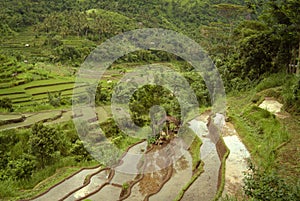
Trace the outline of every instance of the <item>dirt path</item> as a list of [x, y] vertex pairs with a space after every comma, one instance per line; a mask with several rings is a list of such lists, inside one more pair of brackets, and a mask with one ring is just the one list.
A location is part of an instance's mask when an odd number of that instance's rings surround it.
[[275, 114], [278, 118], [282, 119], [290, 117], [290, 115], [286, 112], [282, 111], [283, 104], [280, 103], [275, 99], [271, 97], [266, 97], [264, 101], [259, 105], [259, 107], [268, 111], [273, 114]]
[[259, 107], [268, 111], [275, 114], [281, 111], [281, 109], [283, 105], [276, 100], [271, 98], [267, 98], [267, 96], [264, 101], [259, 105]]

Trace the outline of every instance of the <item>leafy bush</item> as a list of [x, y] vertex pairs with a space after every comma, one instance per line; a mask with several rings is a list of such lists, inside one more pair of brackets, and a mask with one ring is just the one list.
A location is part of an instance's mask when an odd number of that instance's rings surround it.
[[300, 199], [299, 188], [299, 184], [297, 189], [290, 186], [282, 179], [277, 176], [275, 172], [269, 171], [271, 172], [261, 170], [257, 168], [250, 162], [248, 174], [247, 172], [244, 179], [244, 185], [243, 187], [245, 194], [254, 200], [272, 201], [276, 200], [277, 201], [295, 201]]
[[129, 184], [126, 182], [122, 184], [122, 189], [127, 190], [129, 188]]
[[234, 78], [230, 80], [229, 79], [229, 83], [227, 83], [227, 89], [234, 91], [245, 91], [250, 88], [251, 84], [252, 84], [250, 80], [248, 79], [243, 79], [239, 77], [236, 77]]
[[40, 123], [36, 123], [32, 128], [32, 134], [30, 137], [28, 142], [29, 144], [31, 154], [37, 157], [39, 164], [43, 167], [53, 161], [57, 156], [57, 151], [59, 151], [60, 143], [61, 145], [61, 140], [58, 131], [54, 128], [49, 127], [44, 125]]
[[61, 105], [61, 92], [52, 92], [54, 93], [48, 92], [48, 98], [49, 104], [55, 107], [57, 107]]
[[81, 140], [77, 139], [75, 143], [73, 143], [72, 147], [70, 152], [75, 156], [75, 159], [76, 161], [91, 160], [91, 157], [89, 153], [85, 148]]
[[5, 97], [6, 98], [0, 99], [0, 107], [8, 110], [11, 112], [13, 111], [13, 107], [12, 102], [9, 98]]
[[19, 180], [20, 179], [26, 179], [30, 178], [36, 167], [36, 163], [34, 157], [33, 157], [29, 155], [23, 155], [22, 157], [16, 160], [9, 161], [8, 165], [7, 163], [8, 169], [8, 173], [10, 177], [11, 178]]
[[300, 113], [300, 79], [299, 75], [298, 77], [294, 76], [296, 77], [290, 79], [285, 82], [283, 93], [284, 105], [284, 110], [285, 108], [288, 112], [295, 113]]
[[153, 144], [158, 140], [159, 136], [160, 135], [157, 135], [153, 136], [148, 136], [147, 140], [148, 144]]

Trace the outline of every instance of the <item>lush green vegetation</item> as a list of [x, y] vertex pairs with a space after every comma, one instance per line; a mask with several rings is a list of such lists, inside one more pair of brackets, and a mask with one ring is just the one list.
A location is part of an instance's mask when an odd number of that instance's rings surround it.
[[[48, 127], [41, 124], [35, 124], [31, 129], [11, 130], [1, 131], [0, 135], [1, 141], [1, 169], [0, 173], [1, 187], [1, 198], [16, 196], [22, 196], [21, 190], [31, 189], [40, 182], [55, 173], [56, 169], [67, 166], [80, 166], [92, 160], [88, 153], [84, 148], [78, 137], [74, 131], [74, 127], [71, 122], [60, 125]], [[97, 164], [94, 161], [93, 164]]]
[[[219, 70], [228, 94], [228, 117], [234, 124], [252, 155], [253, 163], [260, 168], [251, 167], [253, 174], [246, 176], [245, 199], [262, 200], [284, 200], [283, 197], [293, 200], [299, 200], [299, 182], [290, 178], [299, 178], [299, 166], [293, 166], [296, 170], [286, 167], [283, 161], [287, 158], [289, 164], [298, 157], [287, 157], [283, 152], [290, 154], [298, 144], [300, 104], [300, 79], [299, 75], [300, 57], [300, 3], [296, 0], [229, 0], [225, 2], [218, 0], [162, 0], [142, 1], [120, 0], [40, 0], [5, 0], [0, 2], [1, 11], [0, 16], [0, 113], [37, 111], [48, 109], [63, 109], [70, 108], [72, 95], [81, 98], [81, 93], [73, 94], [74, 78], [79, 66], [94, 48], [107, 39], [120, 33], [138, 28], [155, 27], [170, 29], [186, 34], [200, 44], [209, 54]], [[37, 124], [28, 129], [0, 131], [0, 199], [19, 199], [25, 189], [25, 198], [39, 192], [26, 191], [67, 165], [81, 166], [87, 163], [94, 163], [78, 138], [72, 123], [68, 122], [49, 127]], [[96, 88], [95, 105], [109, 105], [115, 84], [125, 72], [130, 72], [139, 64], [161, 63], [181, 73], [191, 86], [201, 107], [210, 107], [210, 98], [203, 79], [194, 72], [192, 66], [176, 56], [162, 51], [150, 50], [140, 50], [124, 56], [116, 61], [104, 75]], [[150, 125], [149, 110], [153, 105], [162, 105], [168, 115], [181, 119], [180, 104], [169, 90], [160, 86], [146, 85], [135, 92], [130, 101], [131, 116], [139, 126]], [[106, 136], [122, 150], [138, 140], [121, 132], [112, 118], [105, 119], [111, 115], [106, 111], [101, 123]], [[289, 120], [280, 120], [270, 113], [257, 107], [267, 97], [273, 97], [284, 104], [284, 110], [290, 113]], [[272, 193], [268, 192], [269, 188], [261, 187], [271, 182], [273, 184]], [[193, 152], [193, 169], [199, 161]], [[92, 92], [90, 88], [81, 86], [82, 92]], [[199, 147], [202, 142], [194, 141], [191, 147]], [[298, 187], [291, 191], [290, 184]], [[157, 139], [148, 138], [153, 142]], [[285, 174], [281, 169], [287, 170]]]
[[247, 174], [244, 180], [245, 182], [244, 190], [246, 195], [253, 198], [255, 200], [279, 200], [294, 201], [299, 200], [300, 196], [299, 189], [299, 184], [295, 186], [293, 185], [289, 185], [281, 178], [274, 172], [268, 172], [257, 169], [253, 164], [249, 164], [249, 170], [252, 172]]
[[[264, 79], [256, 88], [249, 91], [237, 94], [235, 93], [229, 96], [228, 103], [229, 119], [234, 123], [235, 127], [242, 138], [244, 143], [251, 152], [252, 161], [249, 170], [244, 179], [245, 183], [244, 190], [246, 196], [237, 200], [251, 198], [254, 200], [295, 200], [299, 199], [299, 179], [295, 179], [299, 174], [299, 170], [292, 164], [294, 159], [300, 155], [294, 152], [294, 148], [298, 142], [299, 126], [299, 116], [294, 116], [295, 121], [290, 118], [285, 120], [279, 119], [273, 114], [256, 106], [266, 97], [275, 97], [284, 102], [285, 85], [280, 85], [280, 91], [277, 85], [272, 88], [267, 87], [271, 85], [269, 79]], [[273, 79], [282, 79], [281, 75], [272, 75]], [[223, 200], [233, 200], [238, 199], [228, 197]], [[283, 166], [281, 165], [288, 162], [289, 166]], [[270, 186], [265, 183], [273, 183]]]

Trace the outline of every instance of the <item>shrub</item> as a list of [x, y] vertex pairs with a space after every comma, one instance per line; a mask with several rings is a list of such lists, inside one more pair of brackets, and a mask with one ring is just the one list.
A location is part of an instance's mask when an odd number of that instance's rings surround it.
[[26, 179], [30, 178], [36, 167], [36, 163], [33, 156], [28, 155], [23, 155], [22, 157], [16, 160], [13, 160], [9, 161], [8, 165], [8, 170], [10, 178], [17, 179], [17, 180], [22, 179]]
[[48, 98], [49, 104], [55, 107], [57, 107], [61, 105], [62, 101], [61, 96], [61, 92], [52, 92], [54, 93], [48, 92]]
[[156, 136], [148, 136], [147, 140], [148, 144], [148, 145], [153, 144], [155, 144], [159, 137], [159, 135], [154, 135]]
[[127, 190], [129, 188], [129, 184], [126, 182], [122, 184], [122, 188], [123, 190]]
[[42, 168], [46, 166], [45, 165], [49, 164], [54, 161], [52, 160], [57, 158], [57, 151], [59, 151], [59, 149], [61, 142], [58, 131], [55, 129], [51, 127], [45, 126], [41, 123], [38, 123], [34, 124], [31, 130], [32, 134], [29, 138], [28, 142], [30, 149], [30, 151], [32, 155], [37, 157], [38, 161]]
[[75, 159], [77, 162], [85, 160], [91, 160], [91, 157], [89, 153], [85, 148], [81, 140], [78, 139], [72, 146], [71, 151], [70, 151], [75, 157]]
[[[244, 183], [243, 187], [245, 194], [254, 200], [272, 201], [276, 200], [285, 201], [295, 201], [300, 199], [299, 194], [299, 190], [297, 193], [297, 189], [293, 188], [287, 184], [284, 180], [278, 177], [275, 172], [271, 171], [265, 171], [258, 169], [250, 162], [248, 173], [245, 174]], [[297, 188], [299, 188], [299, 184], [298, 186]]]
[[13, 107], [12, 102], [9, 98], [5, 97], [6, 98], [0, 99], [0, 107], [8, 110], [11, 112], [13, 111]]
[[287, 80], [284, 86], [283, 94], [284, 102], [284, 110], [285, 108], [288, 112], [295, 113], [300, 113], [300, 77], [295, 77], [292, 79]]

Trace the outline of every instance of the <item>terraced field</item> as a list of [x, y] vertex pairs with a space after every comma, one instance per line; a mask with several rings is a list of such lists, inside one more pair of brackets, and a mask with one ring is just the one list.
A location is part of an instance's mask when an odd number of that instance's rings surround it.
[[[154, 145], [148, 148], [145, 140], [128, 148], [126, 153], [123, 157], [118, 166], [111, 168], [99, 169], [101, 168], [85, 169], [76, 173], [72, 176], [65, 179], [39, 196], [32, 199], [35, 200], [74, 200], [83, 200], [87, 199], [98, 200], [107, 200], [108, 196], [113, 200], [155, 200], [163, 198], [165, 200], [196, 200], [200, 198], [204, 200], [212, 200], [221, 188], [220, 183], [220, 179], [225, 173], [220, 172], [222, 165], [219, 145], [213, 143], [209, 135], [210, 129], [207, 125], [208, 117], [206, 113], [189, 122], [191, 128], [203, 142], [202, 147], [197, 149], [203, 163], [197, 169], [201, 170], [199, 176], [193, 168], [192, 157], [191, 152], [181, 148], [168, 149], [171, 155], [181, 153], [181, 157], [173, 164], [163, 169], [151, 173], [147, 173], [147, 168], [151, 168], [153, 161], [159, 166], [166, 162], [161, 154], [160, 150], [165, 148], [159, 145]], [[14, 128], [27, 127], [38, 121], [42, 121], [48, 124], [58, 123], [72, 119], [72, 111], [63, 111], [57, 110], [49, 112], [27, 113], [20, 115], [0, 115], [0, 122], [9, 121], [9, 123], [0, 125], [0, 130]], [[232, 145], [232, 140], [227, 137], [229, 132], [225, 131], [226, 143], [232, 152], [229, 162], [230, 169], [236, 170], [240, 166], [240, 162], [244, 160], [245, 155], [238, 155], [239, 150], [235, 150], [236, 145]], [[234, 188], [235, 190], [240, 183], [233, 179], [237, 172], [226, 172], [226, 184], [225, 188], [226, 192], [230, 192]], [[111, 115], [110, 106], [96, 108], [99, 122], [103, 121]], [[239, 174], [242, 174], [246, 167], [239, 169]], [[135, 172], [135, 174], [128, 172], [128, 170]], [[142, 155], [147, 152], [147, 157]], [[133, 158], [140, 155], [139, 159]], [[243, 145], [239, 141], [238, 146]], [[128, 185], [125, 190], [124, 185]], [[176, 144], [180, 143], [180, 139]]]
[[35, 123], [37, 122], [41, 122], [52, 121], [61, 118], [63, 114], [62, 111], [54, 110], [53, 111], [49, 111], [36, 113], [32, 113], [24, 114], [23, 117], [18, 121], [13, 122], [12, 119], [12, 118], [16, 118], [20, 116], [22, 117], [21, 115], [13, 115], [16, 117], [10, 117], [10, 119], [6, 121], [11, 121], [9, 122], [5, 122], [5, 120], [6, 119], [7, 119], [6, 115], [0, 115], [0, 122], [4, 121], [5, 123], [2, 125], [0, 123], [0, 130], [3, 130], [17, 128], [24, 128], [29, 127]]
[[[44, 122], [44, 124], [53, 124], [65, 122], [71, 120], [73, 115], [73, 111], [71, 110], [53, 110], [51, 111], [38, 112], [19, 114], [0, 114], [0, 131], [3, 130], [18, 128], [24, 128], [29, 127], [35, 123], [38, 122]], [[100, 106], [95, 108], [97, 113], [98, 120], [99, 124], [105, 121], [110, 117], [112, 116], [110, 106]]]
[[[175, 157], [176, 153], [182, 156], [174, 163], [164, 168], [152, 172], [148, 172], [148, 168], [155, 166], [160, 167], [169, 160], [161, 154], [161, 150], [166, 147], [159, 145], [153, 145], [148, 147], [146, 141], [142, 141], [129, 147], [117, 166], [110, 168], [103, 168], [85, 169], [76, 173], [54, 186], [44, 193], [30, 200], [104, 200], [123, 200], [138, 201], [142, 200], [146, 201], [151, 200], [189, 200], [189, 201], [202, 199], [205, 200], [212, 200], [215, 196], [218, 190], [222, 188], [219, 184], [220, 175], [221, 159], [217, 152], [217, 146], [212, 147], [208, 146], [213, 143], [207, 135], [209, 129], [206, 124], [197, 118], [190, 122], [190, 128], [203, 140], [210, 141], [205, 143], [198, 152], [201, 156], [203, 162], [204, 172], [194, 180], [195, 173], [193, 170], [192, 157], [189, 151], [182, 148], [168, 148], [168, 153]], [[185, 142], [175, 137], [176, 144], [180, 144]], [[186, 187], [181, 197], [177, 195]], [[128, 172], [129, 170], [136, 173]], [[202, 166], [198, 168], [202, 169]]]
[[[38, 103], [36, 102], [44, 101], [48, 100], [48, 93], [55, 92], [61, 92], [62, 97], [70, 97], [73, 95], [74, 83], [74, 79], [72, 78], [66, 78], [64, 79], [55, 79], [43, 80], [33, 81], [29, 83], [23, 84], [18, 86], [5, 88], [1, 89], [0, 94], [0, 99], [6, 97], [12, 100], [13, 105], [30, 105]], [[86, 85], [82, 84], [82, 86], [82, 87]], [[79, 87], [81, 87], [81, 86], [80, 84]], [[81, 90], [84, 91], [84, 89]]]

